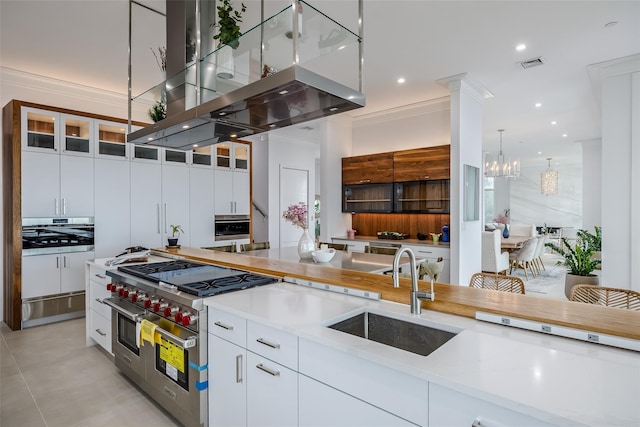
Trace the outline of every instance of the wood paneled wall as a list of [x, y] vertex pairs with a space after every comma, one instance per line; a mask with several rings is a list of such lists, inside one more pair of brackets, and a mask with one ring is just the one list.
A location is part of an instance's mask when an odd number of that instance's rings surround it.
[[357, 235], [364, 236], [375, 236], [378, 231], [393, 231], [408, 234], [410, 239], [417, 239], [417, 233], [428, 235], [431, 233], [440, 233], [443, 225], [450, 224], [450, 214], [385, 214], [363, 213], [357, 213], [352, 215], [352, 228], [357, 231]]

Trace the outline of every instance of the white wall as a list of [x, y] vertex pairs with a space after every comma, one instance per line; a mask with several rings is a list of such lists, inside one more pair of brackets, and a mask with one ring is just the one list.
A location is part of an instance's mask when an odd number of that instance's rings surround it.
[[[319, 155], [319, 148], [317, 144], [277, 134], [269, 134], [268, 172], [269, 212], [269, 236], [271, 247], [275, 248], [279, 246], [280, 226], [282, 213], [279, 206], [280, 194], [280, 168], [285, 167], [309, 170], [309, 179], [310, 199], [307, 203], [313, 203], [315, 183], [315, 160]], [[309, 223], [313, 224], [315, 220], [312, 205], [309, 211]]]
[[582, 196], [582, 228], [593, 231], [594, 227], [602, 225], [602, 211], [601, 207], [602, 203], [601, 195], [602, 169], [602, 140], [600, 139], [581, 141], [582, 149], [582, 183], [583, 187]]
[[558, 194], [546, 196], [541, 194], [540, 185], [540, 173], [547, 169], [547, 167], [522, 167], [520, 177], [509, 181], [510, 195], [511, 223], [522, 224], [533, 224], [540, 226], [547, 225], [553, 227], [567, 227], [582, 228], [582, 197], [583, 193], [582, 168], [580, 164], [557, 165], [552, 164], [552, 168], [558, 171]]
[[351, 152], [351, 156], [393, 151], [450, 144], [450, 125], [449, 98], [447, 97], [361, 116], [355, 119], [353, 125], [353, 140]]
[[[269, 162], [269, 139], [268, 134], [260, 134], [248, 139], [252, 140], [252, 162], [251, 166], [252, 180], [252, 192], [253, 202], [264, 212], [268, 215], [270, 205], [269, 200], [268, 170]], [[269, 218], [266, 218], [252, 205], [252, 236], [255, 242], [261, 242], [270, 241], [269, 230]]]

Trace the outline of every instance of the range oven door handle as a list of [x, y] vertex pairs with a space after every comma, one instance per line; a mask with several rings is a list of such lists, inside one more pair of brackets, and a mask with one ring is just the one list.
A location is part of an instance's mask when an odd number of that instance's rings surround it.
[[115, 302], [113, 298], [105, 298], [102, 302], [115, 310], [126, 317], [135, 322], [139, 321], [141, 314], [137, 314], [130, 311], [124, 308]]
[[162, 336], [163, 336], [169, 340], [172, 341], [180, 346], [184, 349], [192, 348], [197, 345], [197, 339], [195, 336], [184, 339], [180, 338], [173, 334], [161, 328], [157, 328], [156, 331]]

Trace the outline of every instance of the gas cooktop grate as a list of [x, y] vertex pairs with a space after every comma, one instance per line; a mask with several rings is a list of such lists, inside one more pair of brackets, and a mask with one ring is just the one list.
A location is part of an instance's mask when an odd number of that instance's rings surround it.
[[247, 273], [239, 275], [220, 278], [182, 285], [177, 285], [178, 289], [184, 292], [202, 297], [215, 295], [230, 291], [239, 290], [251, 287], [264, 285], [276, 282], [274, 278]]

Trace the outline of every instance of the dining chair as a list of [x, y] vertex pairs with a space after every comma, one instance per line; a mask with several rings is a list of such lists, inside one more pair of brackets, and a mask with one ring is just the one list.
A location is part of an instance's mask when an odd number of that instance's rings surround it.
[[514, 269], [522, 268], [524, 272], [526, 281], [528, 278], [527, 267], [534, 278], [536, 276], [533, 265], [533, 260], [538, 242], [537, 238], [532, 238], [527, 240], [526, 240], [521, 249], [515, 252], [510, 253], [509, 257], [510, 259], [510, 269], [509, 274], [511, 275]]
[[515, 293], [521, 294], [525, 294], [525, 289], [523, 280], [517, 277], [492, 273], [476, 273], [470, 278], [469, 287]]
[[240, 245], [240, 252], [244, 252], [256, 250], [266, 249], [270, 249], [270, 244], [267, 240], [267, 242], [262, 242], [243, 244]]
[[482, 254], [481, 263], [483, 272], [496, 273], [500, 273], [506, 275], [506, 272], [509, 267], [509, 252], [501, 252], [501, 241], [502, 237], [500, 231], [496, 229], [492, 231], [486, 231], [482, 232]]
[[570, 301], [586, 303], [610, 307], [628, 309], [636, 311], [640, 311], [640, 292], [627, 289], [604, 287], [597, 285], [577, 284], [571, 289]]
[[200, 248], [205, 249], [223, 252], [236, 252], [236, 246], [237, 245], [233, 244], [232, 245], [228, 245], [212, 247], [202, 247]]
[[394, 255], [395, 255], [399, 248], [393, 247], [389, 247], [369, 246], [365, 246], [365, 253], [379, 254]]
[[536, 247], [533, 258], [533, 264], [539, 275], [542, 270], [546, 270], [543, 262], [541, 257], [544, 252], [545, 247], [545, 243], [547, 242], [548, 237], [545, 235], [540, 235], [536, 237], [537, 241]]
[[336, 250], [345, 251], [343, 252], [348, 252], [348, 244], [336, 243], [321, 242], [318, 247], [322, 247], [322, 245], [327, 245], [328, 248], [332, 248]]

